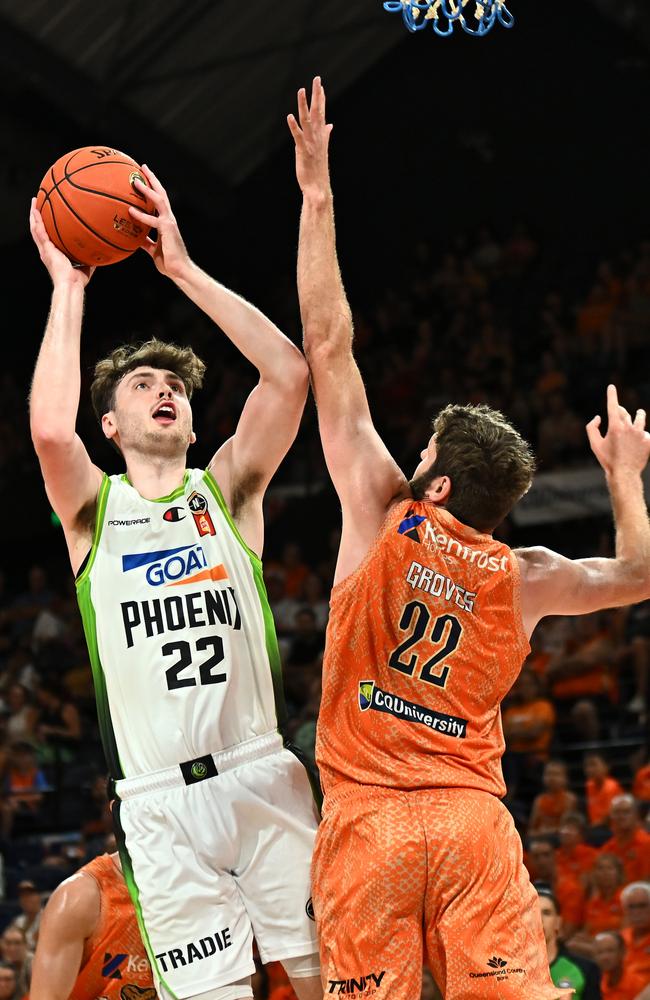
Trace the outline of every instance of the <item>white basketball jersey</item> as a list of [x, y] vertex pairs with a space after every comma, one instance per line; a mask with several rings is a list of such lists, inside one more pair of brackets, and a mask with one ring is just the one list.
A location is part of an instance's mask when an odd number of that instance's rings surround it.
[[144, 500], [124, 476], [104, 477], [99, 494], [92, 550], [77, 580], [77, 593], [92, 665], [101, 734], [111, 774], [116, 779], [145, 774], [215, 752], [276, 729], [284, 710], [278, 647], [262, 575], [262, 562], [243, 542], [216, 483], [209, 471], [189, 470], [182, 486], [161, 500]]

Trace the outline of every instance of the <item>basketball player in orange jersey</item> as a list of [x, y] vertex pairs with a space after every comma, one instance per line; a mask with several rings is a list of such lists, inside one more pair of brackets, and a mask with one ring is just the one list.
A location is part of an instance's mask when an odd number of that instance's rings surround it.
[[375, 432], [353, 350], [352, 319], [337, 263], [324, 90], [316, 77], [309, 104], [304, 89], [298, 94], [298, 118], [287, 119], [296, 145], [296, 170], [303, 197], [298, 258], [298, 283], [307, 360], [310, 366], [325, 457], [342, 506], [342, 534], [331, 601], [316, 752], [326, 799], [312, 866], [324, 992], [412, 1000], [419, 992], [423, 947], [445, 1000], [484, 998], [550, 1000], [571, 994], [552, 985], [535, 892], [522, 865], [522, 844], [501, 798], [505, 792], [500, 761], [504, 746], [499, 704], [519, 674], [536, 623], [545, 615], [578, 614], [643, 600], [650, 595], [650, 531], [641, 478], [650, 450], [643, 410], [632, 420], [608, 387], [608, 432], [601, 436], [598, 416], [587, 426], [591, 447], [606, 473], [617, 529], [616, 558], [572, 561], [541, 547], [513, 552], [491, 533], [530, 486], [534, 463], [528, 446], [502, 415], [486, 406], [448, 406], [439, 414], [410, 484]]
[[121, 1000], [155, 1000], [156, 996], [151, 969], [139, 931], [134, 907], [123, 877], [118, 853], [97, 857], [59, 885], [50, 898], [44, 911], [33, 964], [30, 996], [31, 1000], [96, 1000], [102, 998]]

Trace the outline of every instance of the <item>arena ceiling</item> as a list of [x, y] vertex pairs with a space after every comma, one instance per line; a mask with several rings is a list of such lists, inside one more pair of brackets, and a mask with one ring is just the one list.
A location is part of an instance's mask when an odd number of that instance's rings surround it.
[[[294, 104], [296, 89], [319, 71], [327, 82], [330, 96], [336, 98], [390, 49], [407, 36], [395, 17], [383, 15], [381, 0], [93, 0], [0, 0], [0, 147], [1, 243], [8, 244], [25, 233], [26, 205], [47, 165], [73, 145], [100, 143], [120, 147], [155, 166], [176, 200], [180, 194], [209, 218], [217, 220], [228, 207], [233, 193], [289, 139], [284, 118]], [[639, 37], [650, 28], [642, 16], [642, 0], [591, 0], [593, 7], [615, 18]], [[61, 121], [68, 119], [71, 129], [63, 135]], [[530, 0], [511, 0], [515, 13], [519, 4]], [[47, 116], [48, 101], [55, 113]]]
[[[294, 105], [296, 89], [318, 72], [330, 81], [331, 97], [345, 89], [388, 49], [404, 38], [397, 24], [383, 14], [378, 0], [100, 0], [0, 0], [0, 72], [13, 90], [26, 86], [46, 97], [75, 122], [90, 143], [99, 142], [120, 147], [153, 164], [212, 216], [217, 216], [232, 187], [240, 184], [289, 138], [284, 118]], [[43, 167], [68, 147], [52, 149], [50, 135]], [[38, 122], [29, 123], [31, 144], [38, 143]], [[48, 122], [39, 123], [47, 134]]]

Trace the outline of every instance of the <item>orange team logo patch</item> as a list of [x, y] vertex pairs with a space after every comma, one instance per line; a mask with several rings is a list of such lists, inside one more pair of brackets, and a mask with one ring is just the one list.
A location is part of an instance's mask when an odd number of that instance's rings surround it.
[[191, 511], [200, 536], [210, 535], [214, 536], [216, 533], [212, 519], [208, 509], [207, 499], [201, 494], [195, 491], [188, 497], [188, 506]]

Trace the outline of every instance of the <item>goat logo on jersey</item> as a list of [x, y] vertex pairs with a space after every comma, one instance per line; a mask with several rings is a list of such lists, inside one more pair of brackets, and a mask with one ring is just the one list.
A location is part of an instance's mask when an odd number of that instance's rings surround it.
[[206, 555], [200, 543], [182, 546], [170, 549], [144, 553], [128, 554], [122, 555], [122, 571], [126, 573], [146, 566], [145, 579], [152, 586], [179, 586], [206, 580], [217, 581], [227, 579], [228, 573], [222, 564], [212, 567], [208, 566]]

